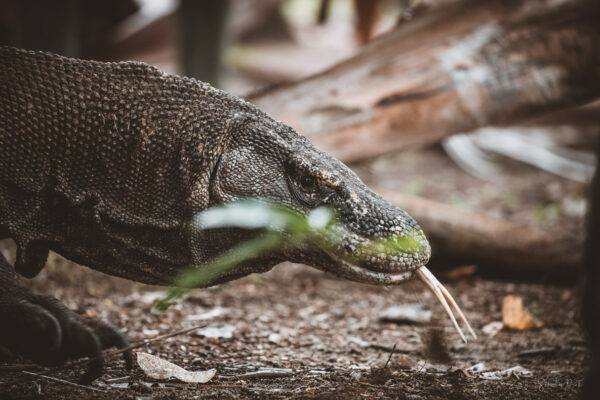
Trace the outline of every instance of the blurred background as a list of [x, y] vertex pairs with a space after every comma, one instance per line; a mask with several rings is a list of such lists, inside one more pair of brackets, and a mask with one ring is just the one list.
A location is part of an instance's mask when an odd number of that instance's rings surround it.
[[[197, 78], [248, 100], [306, 135], [315, 144], [347, 163], [368, 185], [409, 212], [422, 225], [432, 241], [434, 266], [453, 282], [471, 282], [482, 277], [528, 283], [523, 285], [482, 283], [471, 295], [473, 300], [462, 299], [468, 309], [484, 304], [479, 327], [499, 316], [500, 307], [487, 297], [515, 291], [530, 299], [553, 331], [536, 342], [554, 346], [582, 333], [574, 321], [575, 289], [527, 286], [532, 283], [571, 285], [579, 281], [591, 181], [598, 162], [595, 153], [600, 135], [600, 12], [597, 0], [472, 1], [468, 0], [233, 0], [214, 1], [174, 0], [0, 0], [0, 43], [35, 50], [46, 50], [72, 57], [109, 61], [136, 60], [146, 62], [167, 72]], [[585, 349], [580, 340], [567, 349], [579, 361], [574, 371], [582, 371]], [[563, 317], [550, 315], [561, 305], [568, 311], [569, 327], [560, 326]], [[302, 288], [320, 285], [312, 278]]]
[[[211, 1], [177, 0], [94, 0], [82, 1], [4, 0], [0, 2], [0, 42], [29, 49], [47, 50], [68, 56], [108, 61], [137, 60], [152, 64], [167, 72], [194, 77], [247, 99], [305, 134], [316, 144], [352, 166], [365, 181], [407, 209], [426, 227], [434, 243], [434, 256], [454, 265], [466, 262], [487, 265], [492, 273], [508, 270], [573, 279], [583, 237], [588, 185], [597, 164], [593, 153], [600, 131], [600, 94], [598, 74], [598, 33], [594, 2], [582, 0], [549, 1], [529, 0], [518, 2], [442, 0], [236, 0]], [[422, 196], [434, 202], [418, 202]]]
[[111, 61], [128, 60], [141, 60], [157, 66], [167, 72], [191, 76], [240, 95], [269, 85], [315, 73], [355, 53], [371, 39], [392, 29], [404, 18], [410, 18], [412, 10], [420, 1], [396, 1], [264, 0], [260, 1], [240, 0], [206, 1], [182, 0], [92, 0], [88, 1], [66, 0], [50, 2], [39, 0], [2, 0], [0, 9], [2, 21], [0, 37], [3, 43], [30, 49], [45, 50], [74, 57]]

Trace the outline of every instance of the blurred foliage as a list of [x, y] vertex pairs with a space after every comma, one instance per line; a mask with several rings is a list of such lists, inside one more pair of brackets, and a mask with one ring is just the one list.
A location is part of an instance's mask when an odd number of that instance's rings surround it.
[[[306, 215], [290, 208], [259, 200], [246, 200], [222, 206], [214, 207], [197, 215], [190, 229], [201, 229], [236, 228], [260, 230], [256, 237], [238, 245], [203, 265], [190, 267], [184, 271], [154, 307], [159, 311], [164, 311], [192, 289], [210, 286], [221, 275], [242, 262], [254, 259], [264, 254], [283, 246], [289, 249], [303, 247], [310, 243], [326, 251], [330, 251], [338, 245], [346, 229], [331, 210], [322, 206], [310, 211]], [[415, 233], [411, 232], [402, 236], [396, 235], [378, 239], [370, 240], [360, 248], [360, 255], [357, 260], [377, 254], [413, 253], [419, 251], [420, 243]]]
[[561, 206], [558, 202], [553, 202], [547, 205], [541, 204], [535, 205], [535, 216], [538, 222], [551, 221], [555, 221], [560, 217], [561, 211]]

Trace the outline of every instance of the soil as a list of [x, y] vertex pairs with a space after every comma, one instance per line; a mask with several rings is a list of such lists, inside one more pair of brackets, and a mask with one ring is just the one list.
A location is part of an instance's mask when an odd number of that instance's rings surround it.
[[[474, 266], [435, 272], [454, 296], [480, 336], [464, 345], [432, 293], [421, 283], [413, 282], [397, 287], [375, 287], [339, 280], [303, 265], [282, 264], [264, 275], [255, 275], [217, 287], [196, 291], [184, 302], [159, 315], [151, 312], [152, 302], [163, 290], [104, 275], [53, 256], [42, 275], [27, 283], [34, 291], [56, 295], [70, 308], [89, 317], [103, 318], [122, 328], [133, 343], [196, 325], [216, 328], [233, 325], [232, 338], [209, 338], [198, 336], [195, 331], [148, 344], [135, 350], [151, 353], [190, 370], [217, 369], [217, 374], [208, 384], [192, 384], [148, 378], [138, 366], [129, 372], [119, 357], [107, 359], [106, 373], [86, 389], [31, 375], [0, 365], [0, 399], [83, 398], [111, 399], [124, 398], [151, 399], [236, 398], [389, 398], [412, 399], [497, 399], [518, 398], [563, 399], [579, 397], [589, 351], [578, 322], [578, 293], [576, 287], [518, 281], [495, 281], [481, 278]], [[508, 165], [506, 173], [495, 182], [483, 182], [464, 174], [436, 148], [390, 156], [356, 168], [366, 181], [410, 192], [477, 211], [542, 228], [557, 233], [581, 236], [583, 214], [573, 203], [584, 201], [585, 187], [523, 166]], [[492, 337], [481, 331], [486, 324], [502, 320], [502, 300], [508, 294], [521, 296], [527, 309], [545, 324], [540, 329], [524, 331], [501, 331]], [[396, 323], [381, 321], [379, 313], [390, 306], [422, 302], [433, 312], [432, 320], [420, 323]], [[498, 380], [486, 380], [466, 369], [482, 362], [487, 370], [494, 371], [520, 366], [531, 372], [528, 376], [513, 374]], [[81, 366], [48, 370], [29, 365], [27, 371], [76, 383]], [[266, 368], [287, 368], [281, 376], [241, 377], [239, 376]], [[202, 320], [212, 310], [214, 316]]]
[[[437, 301], [425, 287], [417, 282], [394, 288], [372, 287], [334, 279], [303, 266], [282, 265], [262, 276], [253, 276], [214, 288], [195, 292], [186, 302], [161, 315], [151, 314], [151, 301], [161, 289], [139, 285], [82, 268], [75, 273], [63, 265], [46, 273], [38, 290], [57, 295], [70, 307], [88, 315], [103, 318], [124, 329], [133, 342], [200, 324], [212, 327], [235, 326], [231, 339], [207, 339], [191, 333], [156, 342], [136, 350], [151, 353], [190, 370], [217, 369], [218, 375], [206, 385], [147, 378], [137, 365], [132, 371], [126, 370], [120, 358], [107, 361], [106, 373], [90, 387], [102, 390], [98, 392], [15, 372], [5, 373], [0, 377], [0, 398], [23, 399], [52, 398], [61, 399], [84, 398], [113, 399], [117, 398], [190, 399], [201, 397], [232, 398], [262, 397], [285, 398], [384, 398], [433, 399], [528, 398], [557, 399], [578, 398], [588, 349], [576, 321], [576, 294], [573, 288], [536, 284], [486, 281], [472, 275], [445, 282], [481, 337], [464, 344], [454, 330]], [[501, 320], [502, 298], [508, 294], [520, 295], [529, 310], [545, 323], [541, 329], [529, 331], [501, 331], [491, 338], [480, 330], [485, 324]], [[380, 321], [378, 314], [387, 306], [425, 301], [434, 316], [431, 322], [422, 324], [399, 324]], [[512, 376], [501, 380], [483, 380], [464, 370], [481, 362], [491, 370], [503, 370], [519, 365], [531, 371], [531, 377]], [[234, 376], [269, 367], [293, 369], [291, 376], [251, 379]], [[75, 382], [82, 370], [70, 367], [52, 371], [28, 369], [33, 372]], [[216, 308], [223, 309], [222, 314], [205, 321], [189, 320]], [[394, 344], [397, 349], [385, 367]]]

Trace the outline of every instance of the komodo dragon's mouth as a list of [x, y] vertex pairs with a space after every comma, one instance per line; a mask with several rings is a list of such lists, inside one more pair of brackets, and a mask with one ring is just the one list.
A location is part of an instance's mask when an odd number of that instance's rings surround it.
[[417, 276], [431, 289], [438, 299], [446, 312], [463, 341], [467, 343], [467, 339], [459, 325], [451, 309], [453, 309], [465, 325], [469, 333], [476, 339], [477, 336], [462, 311], [449, 292], [425, 266], [421, 266], [415, 270], [407, 271], [400, 273], [394, 273], [376, 272], [341, 259], [340, 264], [341, 269], [340, 274], [349, 279], [354, 281], [385, 285], [401, 283]]

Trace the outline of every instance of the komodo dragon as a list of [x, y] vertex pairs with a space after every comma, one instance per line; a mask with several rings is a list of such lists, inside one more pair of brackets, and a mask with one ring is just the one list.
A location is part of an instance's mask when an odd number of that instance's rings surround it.
[[[185, 228], [196, 214], [212, 206], [246, 198], [264, 198], [304, 212], [321, 205], [332, 207], [347, 230], [338, 247], [328, 252], [315, 248], [290, 250], [284, 248], [242, 264], [222, 274], [214, 283], [224, 282], [269, 269], [285, 260], [304, 263], [355, 281], [378, 284], [396, 283], [411, 278], [430, 258], [430, 247], [422, 231], [411, 217], [367, 188], [349, 168], [328, 154], [314, 147], [305, 137], [245, 101], [197, 80], [169, 75], [141, 62], [108, 63], [71, 59], [49, 53], [28, 51], [0, 46], [0, 239], [12, 238], [18, 247], [14, 268], [0, 255], [0, 345], [42, 364], [59, 364], [70, 358], [87, 356], [93, 359], [81, 380], [89, 382], [102, 372], [101, 348], [128, 346], [127, 338], [108, 323], [81, 318], [53, 297], [34, 294], [20, 284], [16, 273], [32, 279], [44, 266], [50, 250], [80, 264], [108, 274], [150, 284], [170, 285], [182, 268], [203, 263], [248, 238], [249, 232], [238, 229], [217, 229], [193, 232]], [[400, 237], [414, 233], [418, 240], [418, 250], [405, 253], [373, 255], [354, 262], [362, 245], [373, 238]], [[126, 352], [126, 361], [131, 365], [131, 354]]]

